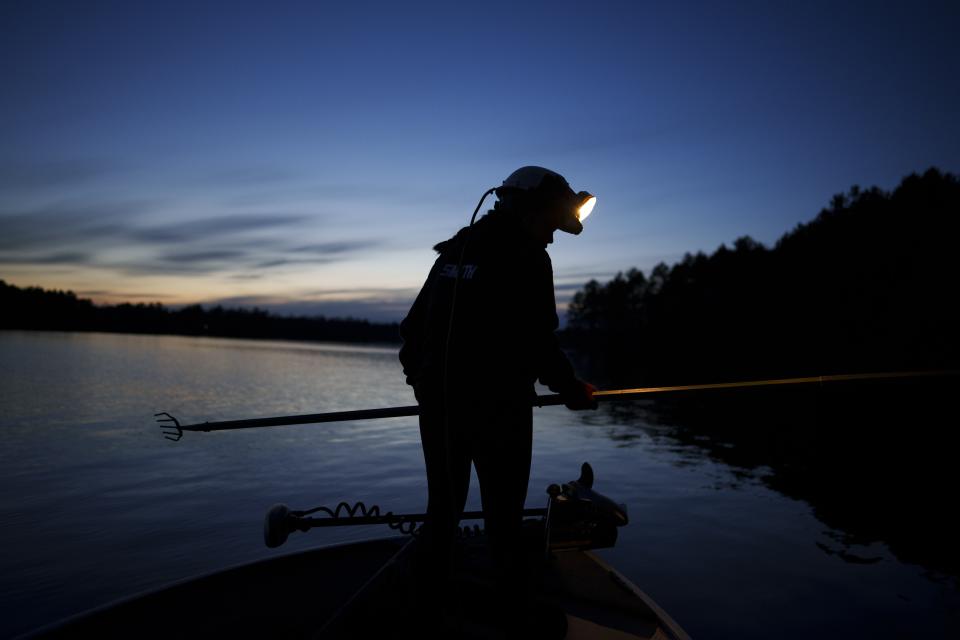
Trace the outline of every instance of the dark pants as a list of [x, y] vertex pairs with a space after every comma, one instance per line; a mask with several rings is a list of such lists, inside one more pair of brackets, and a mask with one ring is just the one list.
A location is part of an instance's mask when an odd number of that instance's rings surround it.
[[531, 462], [532, 440], [532, 410], [528, 399], [524, 397], [512, 403], [493, 401], [490, 406], [468, 406], [464, 401], [452, 407], [445, 420], [442, 402], [421, 402], [420, 428], [428, 481], [428, 508], [422, 543], [427, 579], [439, 588], [449, 579], [455, 539], [469, 488], [471, 461], [476, 468], [485, 518], [485, 529], [498, 582], [515, 592], [523, 583], [522, 520]]

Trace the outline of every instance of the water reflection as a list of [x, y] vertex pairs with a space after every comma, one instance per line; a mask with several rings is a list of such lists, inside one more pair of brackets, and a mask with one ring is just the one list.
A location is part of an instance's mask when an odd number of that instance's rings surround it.
[[[417, 424], [413, 418], [190, 435], [177, 444], [162, 439], [151, 415], [164, 409], [189, 422], [411, 404], [413, 400], [393, 351], [378, 349], [154, 336], [0, 332], [0, 361], [17, 365], [0, 368], [1, 430], [0, 465], [0, 638], [127, 595], [226, 566], [272, 556], [262, 543], [262, 515], [276, 501], [298, 507], [361, 500], [398, 512], [423, 511], [426, 495]], [[828, 629], [851, 635], [956, 637], [943, 631], [960, 606], [957, 588], [928, 580], [889, 553], [911, 562], [924, 550], [914, 539], [898, 537], [897, 518], [920, 528], [935, 526], [900, 505], [932, 483], [935, 471], [903, 465], [901, 459], [938, 461], [943, 513], [951, 512], [949, 472], [953, 450], [930, 398], [916, 397], [891, 410], [895, 388], [870, 388], [867, 396], [834, 401], [800, 389], [779, 396], [685, 396], [683, 403], [606, 404], [596, 413], [574, 413], [556, 406], [535, 412], [534, 463], [526, 506], [544, 506], [546, 485], [573, 479], [582, 461], [593, 463], [600, 491], [629, 506], [631, 518], [616, 547], [601, 554], [654, 597], [696, 637], [807, 638]], [[377, 529], [346, 528], [291, 537], [284, 551], [390, 534]], [[880, 444], [873, 442], [877, 422], [892, 422]], [[477, 487], [472, 486], [468, 509], [480, 508]], [[946, 523], [938, 534], [946, 543], [955, 532]], [[845, 414], [864, 417], [853, 426]]]
[[[828, 528], [827, 539], [815, 542], [823, 552], [853, 564], [877, 563], [880, 557], [869, 554], [869, 546], [884, 542], [901, 562], [918, 564], [936, 574], [956, 579], [960, 574], [957, 543], [960, 528], [952, 514], [956, 498], [956, 453], [960, 437], [950, 418], [960, 379], [954, 376], [936, 379], [848, 382], [829, 385], [679, 394], [657, 399], [602, 405], [602, 414], [588, 419], [620, 447], [633, 447], [648, 439], [663, 446], [675, 445], [676, 464], [694, 463], [705, 457], [731, 467], [734, 478], [759, 481], [783, 495], [810, 503], [817, 518]], [[737, 488], [735, 481], [724, 488]]]

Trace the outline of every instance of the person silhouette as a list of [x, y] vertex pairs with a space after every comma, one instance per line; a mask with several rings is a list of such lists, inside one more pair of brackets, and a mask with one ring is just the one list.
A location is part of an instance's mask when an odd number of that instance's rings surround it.
[[422, 581], [440, 595], [450, 577], [453, 548], [468, 492], [471, 464], [476, 468], [493, 566], [500, 592], [519, 595], [523, 585], [522, 518], [531, 464], [534, 384], [537, 379], [562, 397], [568, 409], [596, 408], [593, 386], [577, 378], [554, 333], [558, 326], [551, 261], [546, 249], [558, 229], [577, 235], [596, 198], [585, 192], [575, 193], [561, 174], [539, 167], [528, 166], [513, 172], [495, 191], [499, 201], [482, 218], [434, 247], [438, 257], [400, 329], [403, 344], [399, 355], [408, 384], [412, 385], [420, 408], [420, 430], [428, 484], [427, 518], [420, 539]]

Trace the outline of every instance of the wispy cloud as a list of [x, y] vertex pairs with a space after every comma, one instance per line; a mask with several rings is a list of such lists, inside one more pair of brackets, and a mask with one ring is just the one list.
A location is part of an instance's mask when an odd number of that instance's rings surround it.
[[60, 252], [44, 253], [34, 253], [5, 256], [0, 251], [0, 263], [25, 265], [26, 264], [49, 265], [78, 264], [88, 263], [91, 259], [90, 254], [81, 252], [61, 251]]
[[[212, 239], [223, 238], [252, 232], [296, 226], [312, 218], [301, 214], [256, 214], [247, 213], [212, 217], [198, 218], [175, 223], [166, 223], [159, 225], [130, 225], [120, 232], [129, 239], [148, 244], [177, 244], [195, 242], [207, 242]], [[262, 239], [248, 239], [249, 243], [262, 243]]]
[[217, 272], [269, 269], [295, 265], [324, 264], [347, 259], [354, 254], [382, 244], [378, 239], [342, 239], [305, 243], [305, 237], [316, 234], [317, 217], [301, 213], [265, 213], [250, 212], [189, 218], [178, 221], [155, 222], [169, 204], [156, 201], [118, 201], [72, 200], [24, 211], [0, 211], [0, 264], [37, 265], [59, 264], [97, 267], [128, 275], [161, 274], [197, 274]]
[[279, 249], [275, 252], [283, 256], [265, 260], [254, 265], [256, 269], [266, 269], [297, 265], [326, 264], [343, 260], [350, 255], [383, 245], [382, 241], [376, 240], [359, 240], [357, 241], [327, 242], [304, 246]]
[[167, 253], [161, 256], [161, 260], [173, 263], [205, 263], [214, 262], [233, 261], [244, 258], [246, 254], [244, 251], [235, 249], [221, 249], [216, 250], [179, 251]]
[[378, 241], [364, 240], [358, 241], [340, 241], [319, 243], [292, 248], [292, 251], [299, 253], [306, 253], [324, 255], [333, 255], [353, 252], [375, 247], [382, 243]]
[[155, 208], [156, 202], [145, 200], [130, 200], [92, 201], [72, 199], [26, 210], [12, 211], [0, 211], [0, 251], [7, 250], [27, 251], [33, 249], [56, 250], [62, 247], [92, 244], [100, 245], [121, 240], [125, 230], [130, 230], [131, 220], [141, 216]]

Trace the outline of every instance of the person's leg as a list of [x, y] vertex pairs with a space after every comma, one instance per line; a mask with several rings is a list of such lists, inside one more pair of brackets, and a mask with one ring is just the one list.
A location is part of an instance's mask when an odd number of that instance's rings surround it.
[[485, 518], [485, 527], [490, 545], [491, 554], [500, 587], [512, 592], [522, 591], [525, 577], [522, 531], [523, 511], [529, 479], [532, 445], [532, 415], [530, 405], [490, 412], [483, 425], [478, 424], [472, 432], [474, 462], [477, 472]]
[[529, 405], [501, 411], [488, 420], [484, 434], [477, 433], [474, 455], [485, 516], [485, 522], [496, 578], [496, 594], [492, 610], [505, 637], [564, 638], [567, 632], [567, 616], [561, 608], [543, 604], [530, 597], [535, 585], [528, 580], [528, 562], [534, 559], [524, 547], [523, 530], [523, 511], [529, 479], [532, 449], [532, 410]]
[[443, 589], [450, 575], [453, 550], [460, 518], [464, 507], [469, 487], [471, 461], [464, 440], [459, 434], [456, 424], [446, 425], [442, 407], [425, 406], [421, 404], [420, 430], [427, 476], [428, 494], [427, 520], [421, 531], [420, 550], [421, 578], [424, 582], [423, 586], [429, 590]]

